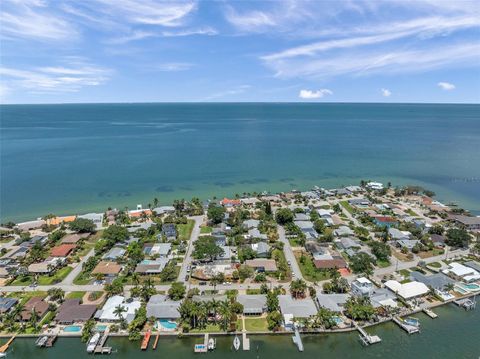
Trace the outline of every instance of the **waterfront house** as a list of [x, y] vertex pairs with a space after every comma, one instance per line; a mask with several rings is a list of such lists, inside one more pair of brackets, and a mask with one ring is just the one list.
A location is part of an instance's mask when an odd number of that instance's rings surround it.
[[469, 230], [480, 230], [480, 216], [474, 217], [470, 216], [458, 215], [454, 215], [456, 216], [452, 216], [452, 217], [456, 223], [463, 227], [464, 227]]
[[126, 251], [124, 248], [118, 247], [113, 247], [106, 253], [102, 256], [102, 259], [106, 261], [115, 261], [118, 259], [123, 257]]
[[239, 206], [243, 203], [238, 199], [232, 199], [224, 198], [224, 199], [220, 201], [220, 204], [225, 207], [228, 208], [237, 207], [235, 206]]
[[34, 309], [38, 317], [36, 318], [40, 321], [44, 317], [48, 310], [49, 304], [44, 301], [42, 297], [35, 296], [31, 298], [25, 303], [24, 308], [21, 313], [21, 320], [24, 322], [31, 320], [32, 315]]
[[246, 266], [250, 267], [259, 272], [273, 272], [277, 271], [277, 268], [275, 260], [271, 259], [253, 259], [251, 260], [246, 260], [245, 263]]
[[149, 209], [142, 209], [141, 206], [138, 206], [141, 208], [139, 208], [135, 210], [130, 210], [128, 213], [129, 217], [133, 219], [137, 219], [143, 217], [147, 217], [152, 215], [152, 211]]
[[175, 207], [171, 206], [161, 206], [153, 209], [154, 212], [159, 216], [166, 214], [173, 214], [175, 211]]
[[162, 227], [162, 233], [166, 238], [169, 241], [174, 241], [177, 237], [177, 232], [175, 224], [171, 223], [164, 223]]
[[447, 275], [456, 280], [461, 281], [468, 283], [474, 282], [476, 281], [480, 281], [480, 273], [476, 270], [472, 268], [456, 262], [453, 262], [448, 265], [448, 268], [443, 270], [442, 272]]
[[37, 219], [39, 220], [27, 221], [29, 222], [23, 222], [16, 224], [15, 228], [19, 229], [21, 231], [28, 231], [41, 228], [42, 226], [46, 224], [46, 221], [41, 219]]
[[376, 182], [368, 182], [366, 185], [367, 188], [374, 190], [382, 190], [384, 188], [382, 183]]
[[396, 299], [397, 298], [395, 294], [386, 288], [375, 288], [372, 293], [371, 293], [369, 298], [371, 303], [374, 308], [383, 307], [392, 307], [394, 308], [398, 306]]
[[141, 307], [141, 301], [132, 298], [126, 299], [118, 294], [107, 299], [105, 303], [102, 308], [95, 313], [95, 318], [102, 322], [116, 322], [121, 319], [114, 313], [117, 306], [123, 307], [125, 311], [121, 315], [124, 320], [129, 324], [135, 318], [135, 314], [137, 310]]
[[136, 273], [145, 274], [157, 274], [161, 273], [170, 260], [166, 258], [157, 258], [159, 259], [151, 260], [144, 260], [137, 264], [135, 271]]
[[243, 305], [243, 315], [261, 315], [267, 311], [267, 296], [263, 294], [256, 295], [238, 295], [236, 301]]
[[181, 301], [174, 301], [170, 300], [167, 296], [159, 294], [151, 296], [146, 306], [147, 314], [147, 318], [153, 317], [157, 319], [161, 319], [170, 320], [174, 321], [180, 318], [180, 314], [178, 310], [181, 304]]
[[0, 297], [0, 313], [3, 314], [10, 312], [15, 306], [18, 302], [18, 301], [16, 298]]
[[70, 253], [72, 251], [76, 248], [76, 245], [74, 244], [62, 244], [58, 246], [51, 249], [50, 255], [53, 257], [67, 257]]
[[97, 309], [96, 305], [91, 305], [81, 304], [79, 299], [66, 299], [59, 307], [56, 315], [54, 321], [60, 324], [64, 325], [76, 323], [81, 322], [85, 322], [91, 318], [94, 314]]
[[270, 247], [266, 242], [257, 242], [259, 243], [255, 243], [251, 244], [252, 251], [253, 250], [256, 254], [257, 258], [265, 258], [269, 257]]
[[63, 223], [68, 223], [73, 222], [76, 218], [75, 214], [70, 216], [56, 217], [47, 219], [46, 222], [49, 225], [53, 226], [57, 226]]
[[80, 215], [76, 218], [81, 218], [85, 219], [90, 220], [95, 224], [97, 230], [102, 228], [103, 227], [103, 223], [104, 215], [103, 213], [86, 213], [88, 214]]
[[341, 293], [340, 294], [334, 293], [329, 294], [323, 293], [317, 293], [315, 299], [318, 306], [321, 307], [326, 308], [334, 312], [339, 313], [343, 312], [345, 304], [350, 296], [349, 294], [345, 294]]
[[115, 277], [121, 272], [122, 268], [122, 266], [114, 262], [106, 261], [101, 260], [93, 270], [91, 273], [94, 275], [99, 274], [104, 275], [108, 277]]
[[389, 289], [394, 293], [405, 300], [409, 300], [421, 297], [425, 295], [429, 292], [429, 288], [423, 283], [414, 281], [405, 283], [400, 283], [394, 280], [390, 280], [385, 282], [385, 286]]
[[283, 318], [284, 327], [289, 330], [294, 330], [294, 318], [298, 319], [305, 318], [309, 318], [317, 314], [317, 309], [313, 300], [310, 298], [296, 300], [289, 295], [279, 295], [278, 297], [280, 310]]
[[368, 279], [364, 277], [362, 277], [355, 279], [351, 284], [351, 291], [353, 295], [369, 297], [373, 292], [375, 288], [372, 282]]
[[453, 284], [456, 282], [447, 276], [441, 273], [436, 273], [432, 275], [428, 275], [428, 276], [416, 271], [412, 271], [410, 274], [410, 279], [419, 282], [424, 283], [428, 287], [433, 289], [437, 291], [444, 292], [447, 285]]

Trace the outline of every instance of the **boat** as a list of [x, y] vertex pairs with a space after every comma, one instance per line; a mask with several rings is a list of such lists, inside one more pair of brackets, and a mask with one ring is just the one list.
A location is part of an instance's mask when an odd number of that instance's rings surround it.
[[235, 336], [233, 343], [233, 345], [235, 349], [236, 350], [238, 351], [240, 347], [241, 343], [240, 344], [240, 339], [237, 337], [239, 336]]
[[418, 319], [413, 317], [408, 317], [402, 320], [409, 325], [416, 327], [420, 327], [420, 323]]
[[36, 345], [36, 346], [40, 347], [44, 347], [45, 346], [47, 341], [48, 341], [48, 336], [42, 336], [38, 338], [35, 343]]
[[214, 338], [210, 338], [208, 341], [208, 350], [214, 350], [216, 347], [216, 340]]
[[5, 353], [0, 353], [0, 358], [6, 357], [8, 355]]
[[148, 346], [151, 335], [151, 330], [148, 330], [145, 334], [142, 342], [141, 347], [142, 350], [146, 350]]
[[100, 333], [95, 333], [91, 338], [88, 343], [87, 346], [87, 353], [93, 353], [95, 350], [96, 346], [100, 339]]

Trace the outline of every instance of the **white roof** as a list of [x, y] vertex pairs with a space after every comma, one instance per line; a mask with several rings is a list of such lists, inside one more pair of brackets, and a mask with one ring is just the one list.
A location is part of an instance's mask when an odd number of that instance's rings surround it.
[[356, 279], [359, 283], [365, 284], [372, 283], [370, 280], [365, 277], [361, 277]]
[[480, 275], [475, 269], [468, 267], [456, 262], [452, 262], [454, 263], [450, 263], [449, 268], [445, 269], [443, 272], [446, 274], [452, 273], [457, 276], [460, 277], [470, 276], [474, 276], [478, 275], [480, 278]]
[[135, 315], [135, 311], [141, 307], [141, 302], [137, 300], [133, 300], [130, 302], [125, 302], [125, 297], [118, 295], [116, 295], [109, 298], [105, 303], [102, 309], [99, 313], [98, 318], [103, 321], [117, 321], [118, 317], [114, 313], [116, 307], [120, 305], [127, 310], [121, 316], [129, 322], [134, 319]]
[[427, 294], [429, 292], [429, 288], [423, 283], [414, 281], [402, 284], [394, 280], [390, 280], [385, 283], [385, 286], [395, 293], [399, 296], [405, 299], [409, 299]]

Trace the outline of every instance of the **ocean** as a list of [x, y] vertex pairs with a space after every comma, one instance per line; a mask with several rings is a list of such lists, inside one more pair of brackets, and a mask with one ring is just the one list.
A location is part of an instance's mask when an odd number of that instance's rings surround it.
[[453, 201], [476, 213], [480, 213], [480, 105], [415, 104], [239, 103], [197, 104], [178, 103], [174, 104], [76, 104], [54, 105], [0, 105], [0, 190], [0, 217], [2, 222], [27, 220], [48, 214], [78, 214], [93, 211], [104, 211], [107, 207], [132, 208], [139, 204], [146, 206], [157, 196], [161, 204], [170, 204], [174, 199], [198, 197], [202, 199], [254, 192], [308, 189], [316, 185], [329, 188], [358, 183], [362, 178], [391, 183], [395, 185], [418, 184], [435, 191], [438, 199], [446, 202]]
[[[290, 335], [264, 335], [250, 336], [251, 351], [232, 351], [233, 337], [217, 337], [217, 349], [207, 354], [207, 358], [270, 359], [283, 359], [300, 358], [304, 359], [333, 358], [378, 358], [401, 359], [409, 358], [470, 359], [478, 358], [480, 354], [480, 310], [465, 311], [452, 304], [447, 306], [434, 309], [440, 318], [432, 319], [421, 313], [414, 315], [421, 321], [421, 330], [419, 334], [409, 335], [392, 322], [383, 324], [367, 329], [370, 334], [379, 335], [383, 342], [367, 347], [362, 346], [358, 337], [358, 332], [312, 335], [301, 335], [305, 350], [301, 354], [293, 343]], [[126, 338], [109, 338], [105, 344], [113, 349], [112, 358], [154, 358], [185, 359], [202, 357], [202, 355], [193, 353], [193, 344], [202, 342], [203, 337], [178, 338], [174, 336], [160, 339], [156, 350], [152, 351], [153, 337], [150, 342], [150, 348], [145, 351], [140, 351], [140, 342], [131, 342]], [[42, 358], [62, 359], [68, 356], [71, 359], [87, 358], [86, 345], [77, 338], [59, 338], [52, 349], [37, 349], [34, 344], [35, 340], [16, 338], [7, 356], [12, 359]]]

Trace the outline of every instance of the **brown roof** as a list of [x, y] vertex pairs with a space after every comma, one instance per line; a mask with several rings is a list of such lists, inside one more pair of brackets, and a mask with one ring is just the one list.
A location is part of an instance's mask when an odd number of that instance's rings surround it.
[[62, 244], [58, 246], [51, 249], [51, 256], [56, 257], [65, 257], [77, 246], [74, 244]]
[[84, 233], [80, 234], [77, 233], [73, 234], [69, 234], [62, 238], [61, 243], [64, 244], [75, 244], [82, 239], [88, 237], [89, 235], [88, 233]]
[[92, 274], [117, 274], [121, 271], [122, 267], [118, 264], [113, 262], [101, 261], [101, 263], [100, 261], [92, 272]]
[[252, 260], [246, 260], [245, 263], [248, 266], [254, 268], [262, 268], [266, 271], [277, 271], [277, 268], [275, 260], [271, 259], [254, 259]]
[[63, 303], [58, 309], [57, 316], [56, 314], [55, 320], [60, 323], [65, 323], [82, 322], [86, 321], [92, 317], [96, 310], [96, 305], [81, 305], [79, 299], [66, 299]]
[[42, 297], [32, 297], [25, 305], [24, 309], [21, 314], [22, 319], [23, 321], [27, 321], [31, 319], [33, 308], [36, 312], [39, 318], [41, 318], [44, 316], [48, 309], [49, 305], [48, 303], [44, 301]]
[[340, 268], [347, 268], [347, 264], [345, 260], [341, 258], [335, 258], [331, 259], [319, 260], [314, 260], [315, 267], [318, 269]]

